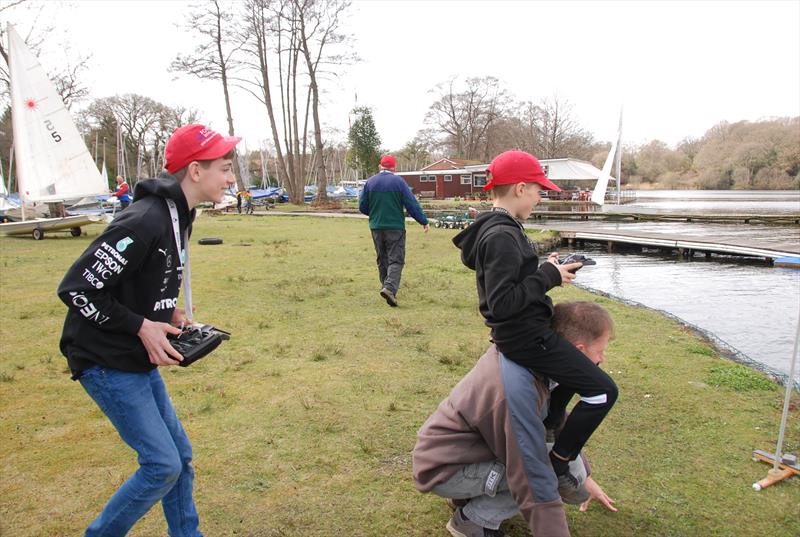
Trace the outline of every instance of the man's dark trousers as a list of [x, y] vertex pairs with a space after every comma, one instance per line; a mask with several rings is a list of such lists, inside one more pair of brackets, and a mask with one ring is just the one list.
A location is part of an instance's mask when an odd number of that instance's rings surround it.
[[372, 229], [371, 231], [377, 257], [377, 263], [382, 286], [388, 290], [395, 296], [399, 289], [405, 254], [405, 241], [406, 233], [405, 229]]

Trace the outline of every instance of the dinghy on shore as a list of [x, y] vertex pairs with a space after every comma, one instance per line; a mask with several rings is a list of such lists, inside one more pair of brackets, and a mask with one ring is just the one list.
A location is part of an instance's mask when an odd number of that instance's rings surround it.
[[[68, 231], [74, 236], [81, 235], [81, 226], [104, 220], [94, 215], [67, 215], [63, 208], [63, 202], [108, 193], [108, 185], [104, 181], [60, 96], [42, 67], [10, 23], [8, 27], [10, 81], [15, 160], [17, 169], [17, 183], [21, 200], [21, 220], [0, 224], [0, 233], [11, 235], [31, 234], [36, 241], [42, 239], [46, 231]], [[51, 204], [50, 218], [26, 219], [25, 204], [40, 203]]]

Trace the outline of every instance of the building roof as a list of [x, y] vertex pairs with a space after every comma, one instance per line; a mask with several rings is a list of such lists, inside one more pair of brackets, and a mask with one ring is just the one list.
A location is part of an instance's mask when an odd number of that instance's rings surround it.
[[[561, 158], [559, 159], [544, 159], [540, 160], [541, 165], [546, 168], [547, 176], [551, 181], [596, 181], [602, 173], [602, 171], [590, 163], [582, 160], [570, 158]], [[481, 164], [479, 165], [470, 165], [464, 167], [469, 172], [478, 173], [485, 171], [489, 164]]]
[[455, 175], [477, 173], [483, 173], [480, 171], [475, 171], [464, 168], [458, 168], [456, 169], [438, 169], [423, 171], [394, 172], [396, 175], [403, 176], [439, 175]]
[[469, 164], [478, 164], [479, 161], [451, 158], [443, 158], [430, 164], [422, 169], [422, 171], [428, 171], [453, 169], [453, 170], [462, 168]]

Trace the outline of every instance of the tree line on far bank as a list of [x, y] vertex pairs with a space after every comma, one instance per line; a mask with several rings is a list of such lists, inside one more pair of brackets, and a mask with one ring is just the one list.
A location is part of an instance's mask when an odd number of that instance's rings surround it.
[[[599, 141], [581, 125], [569, 102], [556, 96], [539, 100], [518, 100], [509, 94], [494, 77], [469, 78], [460, 84], [454, 78], [435, 87], [436, 95], [425, 119], [425, 127], [398, 152], [401, 169], [418, 169], [442, 157], [485, 163], [500, 152], [515, 148], [525, 150], [543, 159], [568, 157], [589, 161], [601, 168], [612, 144]], [[722, 122], [712, 127], [700, 138], [687, 138], [673, 147], [658, 139], [639, 145], [623, 145], [622, 179], [630, 188], [664, 189], [800, 189], [800, 117], [767, 119], [756, 121]]]

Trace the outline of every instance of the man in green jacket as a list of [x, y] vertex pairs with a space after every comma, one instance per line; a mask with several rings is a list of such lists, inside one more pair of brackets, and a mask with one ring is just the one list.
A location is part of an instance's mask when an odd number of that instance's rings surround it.
[[369, 178], [364, 187], [360, 198], [359, 211], [369, 216], [369, 223], [376, 252], [378, 269], [382, 287], [379, 293], [391, 307], [398, 306], [396, 296], [399, 289], [405, 254], [405, 219], [404, 208], [408, 211], [409, 215], [422, 225], [425, 233], [429, 230], [428, 220], [410, 189], [401, 177], [392, 173], [396, 167], [396, 159], [391, 154], [381, 157], [379, 173]]

